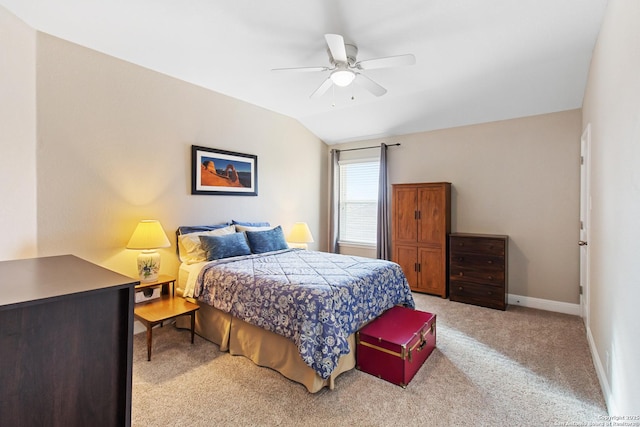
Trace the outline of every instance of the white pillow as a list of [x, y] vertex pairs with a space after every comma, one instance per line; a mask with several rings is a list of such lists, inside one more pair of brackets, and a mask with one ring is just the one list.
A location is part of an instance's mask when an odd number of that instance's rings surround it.
[[207, 260], [206, 254], [201, 245], [199, 236], [218, 236], [236, 233], [235, 225], [231, 225], [226, 227], [208, 231], [197, 232], [180, 235], [178, 239], [179, 256], [182, 261], [187, 264], [193, 264]]

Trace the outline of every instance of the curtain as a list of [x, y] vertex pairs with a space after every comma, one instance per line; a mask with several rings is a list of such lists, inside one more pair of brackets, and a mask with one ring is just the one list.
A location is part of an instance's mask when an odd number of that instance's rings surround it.
[[329, 251], [335, 253], [339, 252], [338, 242], [339, 220], [339, 177], [338, 179], [339, 169], [338, 164], [340, 151], [332, 148], [331, 153], [331, 167], [330, 176], [331, 180], [330, 203], [330, 210], [329, 217], [330, 215], [329, 234]]
[[390, 223], [389, 213], [388, 192], [387, 165], [387, 144], [381, 143], [380, 160], [379, 183], [377, 223], [377, 240], [376, 255], [378, 259], [391, 260]]

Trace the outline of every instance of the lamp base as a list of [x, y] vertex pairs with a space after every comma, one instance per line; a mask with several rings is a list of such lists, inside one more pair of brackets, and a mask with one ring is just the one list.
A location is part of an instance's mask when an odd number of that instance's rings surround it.
[[144, 250], [137, 256], [137, 264], [140, 281], [143, 283], [149, 283], [157, 281], [160, 269], [160, 254], [154, 250]]

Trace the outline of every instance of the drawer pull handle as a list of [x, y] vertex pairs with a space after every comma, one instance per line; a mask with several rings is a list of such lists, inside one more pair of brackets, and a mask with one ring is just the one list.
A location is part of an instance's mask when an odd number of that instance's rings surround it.
[[493, 276], [488, 276], [488, 279], [491, 280], [493, 279]]
[[459, 276], [464, 276], [464, 273], [463, 272], [459, 272]]
[[461, 286], [457, 289], [461, 291], [463, 290], [463, 287]]
[[492, 264], [493, 263], [492, 260], [487, 261], [488, 264]]

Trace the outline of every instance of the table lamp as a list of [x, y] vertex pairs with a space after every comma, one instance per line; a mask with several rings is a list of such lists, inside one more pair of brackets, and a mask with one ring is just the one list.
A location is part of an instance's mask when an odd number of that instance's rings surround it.
[[292, 228], [288, 236], [287, 241], [290, 247], [300, 248], [307, 249], [308, 247], [307, 243], [314, 242], [312, 235], [308, 226], [305, 222], [296, 222]]
[[159, 221], [155, 220], [141, 220], [133, 233], [126, 247], [130, 249], [142, 250], [138, 256], [137, 260], [137, 264], [140, 281], [144, 283], [149, 283], [157, 280], [160, 268], [160, 254], [154, 249], [165, 247], [169, 247], [170, 243]]

